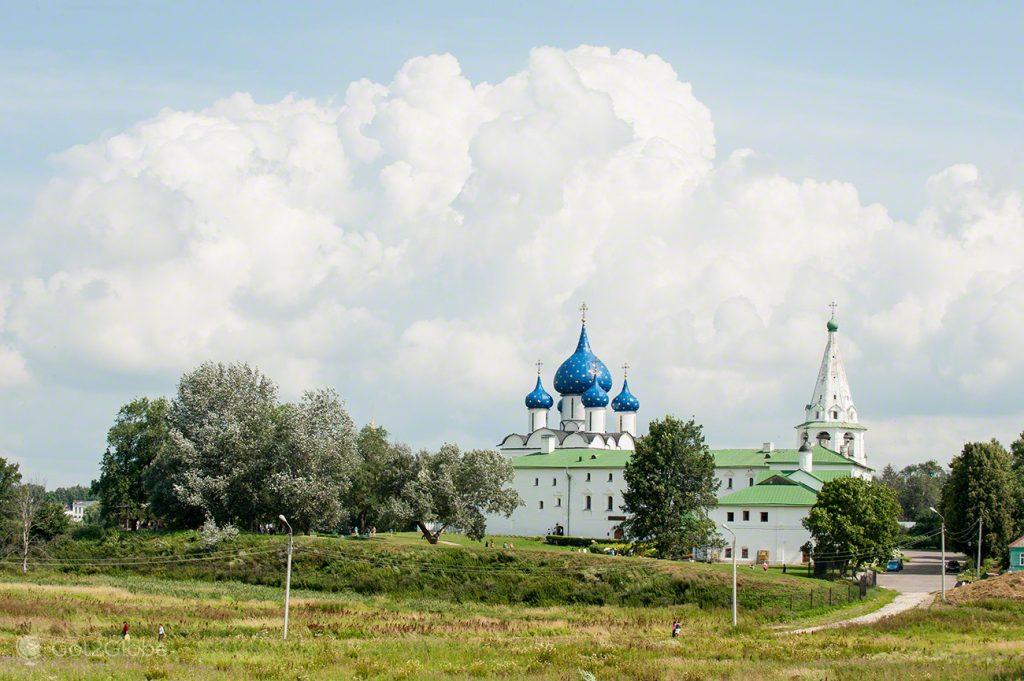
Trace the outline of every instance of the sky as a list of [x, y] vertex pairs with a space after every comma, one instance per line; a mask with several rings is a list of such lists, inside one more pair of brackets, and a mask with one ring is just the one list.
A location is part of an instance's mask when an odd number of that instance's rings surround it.
[[515, 9], [474, 3], [379, 3], [373, 7], [320, 3], [5, 3], [0, 10], [0, 452], [52, 486], [94, 479], [107, 430], [119, 406], [139, 395], [172, 395], [179, 374], [204, 361], [249, 361], [261, 367], [291, 400], [313, 386], [334, 386], [360, 424], [373, 419], [413, 446], [490, 446], [527, 423], [522, 401], [541, 359], [545, 384], [576, 343], [579, 303], [588, 302], [591, 342], [619, 384], [626, 360], [642, 423], [667, 413], [698, 418], [712, 446], [791, 445], [820, 363], [830, 300], [839, 303], [840, 341], [874, 466], [953, 457], [966, 439], [1011, 439], [1024, 429], [1024, 260], [1024, 58], [1019, 48], [1024, 9], [1004, 4], [754, 3], [681, 8], [680, 3], [517, 3]]

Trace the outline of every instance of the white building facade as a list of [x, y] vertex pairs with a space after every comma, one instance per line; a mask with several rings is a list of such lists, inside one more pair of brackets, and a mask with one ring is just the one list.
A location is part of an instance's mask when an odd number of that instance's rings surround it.
[[[585, 318], [576, 350], [559, 368], [552, 383], [560, 396], [557, 404], [543, 386], [539, 368], [535, 388], [526, 398], [528, 432], [506, 435], [498, 449], [511, 460], [515, 471], [513, 485], [524, 501], [511, 517], [489, 516], [489, 533], [528, 536], [555, 534], [607, 539], [621, 537], [620, 525], [626, 516], [622, 510], [624, 486], [623, 469], [636, 444], [639, 401], [630, 391], [625, 364], [622, 388], [614, 400], [608, 400], [613, 381], [607, 367], [591, 350]], [[712, 520], [736, 532], [739, 560], [800, 563], [811, 535], [801, 525], [823, 484], [838, 477], [871, 477], [864, 444], [864, 430], [852, 399], [837, 340], [838, 325], [834, 317], [828, 321], [826, 347], [811, 401], [804, 407], [803, 420], [796, 428], [796, 449], [776, 449], [772, 442], [753, 449], [713, 450], [720, 503], [712, 512]], [[725, 549], [718, 557], [731, 559], [731, 551]]]

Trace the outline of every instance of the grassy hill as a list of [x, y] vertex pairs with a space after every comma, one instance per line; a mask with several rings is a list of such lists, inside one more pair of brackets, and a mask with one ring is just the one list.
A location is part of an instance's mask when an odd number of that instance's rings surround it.
[[[431, 546], [411, 535], [385, 535], [371, 540], [325, 537], [296, 537], [292, 586], [316, 591], [497, 604], [658, 606], [692, 604], [704, 608], [728, 608], [731, 601], [731, 574], [729, 566], [662, 561], [638, 558], [584, 554], [516, 538], [509, 539], [516, 549], [488, 548], [460, 537], [451, 537], [448, 544]], [[248, 534], [209, 550], [196, 533], [109, 533], [97, 538], [68, 540], [50, 548], [48, 562], [42, 561], [33, 569], [78, 574], [136, 574], [207, 581], [230, 580], [265, 586], [283, 586], [286, 537]], [[830, 588], [834, 608], [847, 600], [847, 588], [801, 577], [764, 572], [743, 567], [739, 577], [740, 607], [771, 620], [828, 610]]]

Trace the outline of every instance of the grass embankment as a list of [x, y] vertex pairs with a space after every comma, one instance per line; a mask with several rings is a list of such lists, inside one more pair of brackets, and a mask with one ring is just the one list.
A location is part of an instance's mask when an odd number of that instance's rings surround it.
[[[689, 604], [704, 608], [729, 608], [732, 599], [730, 566], [671, 562], [637, 558], [576, 553], [560, 549], [530, 550], [525, 540], [510, 539], [516, 549], [485, 548], [481, 545], [431, 546], [404, 536], [384, 536], [369, 540], [317, 537], [296, 537], [292, 586], [322, 592], [353, 592], [358, 594], [494, 604], [663, 606]], [[51, 564], [40, 563], [37, 569], [68, 574], [133, 574], [208, 581], [231, 580], [258, 585], [283, 586], [285, 537], [247, 534], [211, 550], [204, 548], [196, 533], [111, 533], [99, 539], [68, 541], [50, 549]], [[743, 567], [739, 574], [739, 608], [765, 620], [784, 620], [830, 612], [848, 601], [848, 588], [799, 577], [769, 573]]]
[[[727, 610], [703, 610], [694, 605], [646, 607], [600, 606], [525, 607], [296, 590], [293, 595], [289, 641], [280, 640], [281, 591], [277, 588], [228, 582], [172, 580], [142, 575], [85, 575], [52, 573], [29, 575], [32, 584], [9, 572], [0, 578], [0, 657], [0, 677], [15, 679], [246, 679], [345, 679], [350, 678], [461, 679], [486, 677], [564, 679], [583, 678], [680, 679], [866, 679], [903, 678], [1012, 679], [1024, 675], [1024, 611], [1018, 606], [938, 606], [901, 615], [879, 624], [798, 636], [780, 636], [746, 616], [737, 630], [730, 628]], [[123, 648], [116, 637], [123, 619], [131, 624], [133, 640]], [[685, 629], [680, 639], [669, 638], [669, 622], [680, 616]], [[163, 647], [155, 647], [155, 630], [163, 622], [169, 634]]]

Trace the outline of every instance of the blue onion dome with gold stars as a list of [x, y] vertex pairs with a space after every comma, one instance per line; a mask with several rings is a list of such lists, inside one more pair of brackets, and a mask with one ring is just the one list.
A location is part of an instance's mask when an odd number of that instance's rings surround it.
[[595, 381], [605, 392], [612, 388], [612, 378], [605, 364], [595, 356], [591, 349], [585, 324], [582, 328], [577, 347], [574, 353], [561, 364], [554, 377], [554, 389], [563, 395], [582, 395]]
[[611, 403], [612, 409], [617, 412], [635, 412], [639, 410], [640, 405], [638, 399], [630, 392], [628, 384], [628, 379], [625, 379], [622, 388], [620, 392]]
[[603, 389], [599, 381], [594, 380], [593, 384], [582, 394], [581, 399], [583, 406], [588, 408], [605, 407], [609, 404], [609, 396], [605, 389]]
[[534, 390], [525, 397], [525, 406], [530, 409], [540, 408], [541, 409], [549, 409], [553, 406], [554, 402], [553, 398], [542, 386], [541, 378], [538, 376]]

